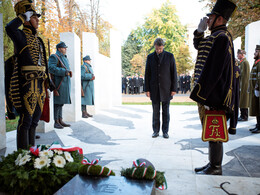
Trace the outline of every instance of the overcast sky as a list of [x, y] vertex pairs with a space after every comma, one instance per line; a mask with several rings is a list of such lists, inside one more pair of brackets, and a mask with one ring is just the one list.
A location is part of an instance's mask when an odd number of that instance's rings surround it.
[[[101, 17], [105, 20], [112, 24], [114, 28], [120, 31], [122, 36], [122, 40], [126, 40], [129, 33], [139, 25], [144, 24], [144, 19], [147, 14], [151, 13], [153, 9], [159, 9], [166, 0], [100, 0], [100, 9]], [[198, 2], [200, 0], [170, 0], [174, 6], [176, 4], [177, 13], [183, 25], [188, 24], [197, 26], [200, 20], [208, 11], [204, 8], [206, 4]], [[89, 3], [89, 1], [83, 0], [76, 0], [82, 4]]]
[[[123, 40], [127, 40], [126, 39], [130, 32], [134, 29], [139, 25], [143, 24], [144, 18], [147, 14], [151, 13], [153, 9], [159, 9], [166, 0], [100, 0], [104, 2], [101, 7], [102, 13], [102, 17], [106, 20], [110, 22], [115, 28], [122, 32]], [[202, 17], [208, 12], [204, 7], [205, 4], [198, 2], [198, 0], [171, 0], [172, 4], [176, 5], [177, 13], [183, 25], [188, 24], [197, 25]]]

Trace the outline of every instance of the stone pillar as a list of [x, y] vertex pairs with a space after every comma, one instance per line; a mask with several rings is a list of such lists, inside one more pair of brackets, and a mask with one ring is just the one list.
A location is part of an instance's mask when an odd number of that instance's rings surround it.
[[122, 89], [122, 81], [121, 76], [122, 72], [121, 57], [121, 35], [119, 32], [112, 29], [110, 31], [110, 49], [111, 65], [113, 70], [113, 74], [111, 78], [112, 80], [113, 91], [110, 92], [113, 93], [112, 104], [114, 106], [118, 106], [122, 104], [122, 93], [121, 95]]
[[4, 61], [3, 42], [3, 15], [4, 14], [0, 13], [0, 71], [0, 95], [1, 93], [0, 98], [0, 149], [2, 149], [6, 147], [6, 129], [5, 112], [5, 98], [4, 77]]
[[260, 20], [255, 22], [254, 22], [246, 26], [245, 31], [245, 49], [247, 53], [247, 60], [248, 60], [251, 67], [253, 66], [254, 60], [254, 55], [255, 49], [257, 44], [260, 45], [260, 35], [259, 31], [260, 27]]
[[81, 67], [81, 61], [80, 57], [81, 47], [80, 38], [74, 33], [68, 32], [66, 33], [61, 33], [60, 36], [60, 40], [66, 43], [67, 47], [68, 45], [67, 51], [67, 55], [70, 65], [70, 69], [73, 73], [73, 77], [71, 79], [71, 104], [68, 104], [64, 105], [63, 110], [63, 117], [64, 121], [68, 121], [75, 122], [81, 119], [81, 70], [80, 65]]
[[238, 49], [241, 49], [241, 37], [237, 37], [233, 42], [234, 46], [234, 50], [235, 58], [237, 58], [237, 53]]

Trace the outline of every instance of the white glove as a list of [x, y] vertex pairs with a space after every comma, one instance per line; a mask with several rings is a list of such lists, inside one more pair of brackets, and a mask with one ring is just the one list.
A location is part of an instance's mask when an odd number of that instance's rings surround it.
[[24, 14], [26, 17], [26, 21], [30, 21], [31, 16], [33, 15], [33, 11], [28, 11], [25, 13]]
[[209, 106], [204, 105], [204, 107], [206, 110], [210, 110]]
[[208, 17], [203, 17], [200, 21], [200, 22], [198, 26], [197, 31], [200, 33], [204, 32], [207, 28], [207, 25]]
[[259, 97], [259, 90], [256, 90], [255, 88], [254, 93], [256, 97]]

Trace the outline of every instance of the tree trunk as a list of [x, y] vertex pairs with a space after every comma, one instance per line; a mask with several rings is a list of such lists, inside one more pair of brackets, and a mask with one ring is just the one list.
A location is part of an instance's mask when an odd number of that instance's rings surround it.
[[59, 1], [58, 0], [54, 0], [56, 4], [57, 8], [58, 15], [59, 21], [60, 25], [61, 23], [61, 12], [59, 4]]

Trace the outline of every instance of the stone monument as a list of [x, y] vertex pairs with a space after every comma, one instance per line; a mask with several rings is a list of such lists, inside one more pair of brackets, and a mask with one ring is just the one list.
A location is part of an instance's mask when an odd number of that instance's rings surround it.
[[3, 42], [3, 15], [4, 14], [0, 13], [0, 71], [1, 69], [0, 74], [0, 112], [0, 149], [2, 149], [6, 147], [6, 130], [5, 113], [5, 98], [4, 77], [4, 61]]
[[247, 25], [245, 29], [245, 48], [247, 55], [246, 55], [248, 62], [249, 60], [250, 67], [252, 67], [254, 62], [254, 54], [257, 43], [259, 46], [260, 42], [260, 32], [259, 34], [260, 28], [260, 20], [255, 22], [254, 22]]

